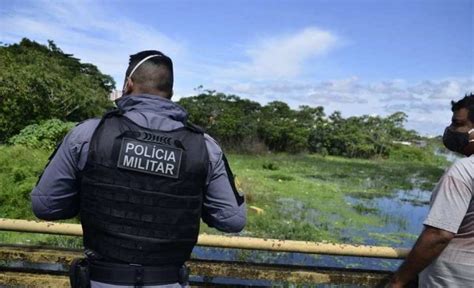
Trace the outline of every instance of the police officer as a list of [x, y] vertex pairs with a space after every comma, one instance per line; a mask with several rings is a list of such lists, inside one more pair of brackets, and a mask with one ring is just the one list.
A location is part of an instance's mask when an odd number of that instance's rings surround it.
[[33, 211], [37, 217], [46, 220], [68, 219], [80, 215], [84, 234], [83, 239], [87, 261], [77, 261], [71, 271], [71, 282], [73, 286], [86, 287], [90, 284], [94, 287], [181, 287], [187, 285], [187, 270], [183, 265], [189, 258], [198, 237], [200, 218], [209, 226], [225, 232], [240, 232], [246, 223], [245, 205], [243, 197], [235, 188], [233, 176], [223, 152], [216, 142], [198, 127], [187, 122], [187, 113], [183, 108], [171, 101], [173, 82], [173, 67], [171, 59], [159, 51], [143, 51], [131, 56], [125, 79], [123, 96], [116, 101], [117, 109], [107, 113], [100, 119], [89, 119], [79, 124], [67, 135], [50, 160], [31, 195]]

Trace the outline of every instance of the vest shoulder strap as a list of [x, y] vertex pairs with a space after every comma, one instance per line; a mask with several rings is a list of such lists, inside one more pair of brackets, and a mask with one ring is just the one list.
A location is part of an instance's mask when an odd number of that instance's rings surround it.
[[205, 132], [204, 128], [201, 127], [195, 124], [190, 122], [186, 122], [185, 124], [185, 128], [186, 127], [194, 132], [201, 134], [204, 134]]
[[106, 118], [114, 116], [122, 116], [124, 113], [124, 111], [118, 108], [114, 108], [114, 109], [108, 111], [104, 114], [102, 118]]

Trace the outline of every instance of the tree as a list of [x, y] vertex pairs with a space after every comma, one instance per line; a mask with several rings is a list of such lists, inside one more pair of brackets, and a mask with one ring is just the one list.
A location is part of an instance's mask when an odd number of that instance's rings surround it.
[[0, 142], [4, 141], [28, 125], [44, 120], [55, 118], [65, 121], [77, 121], [102, 114], [106, 108], [113, 106], [108, 96], [115, 87], [115, 83], [111, 77], [100, 72], [95, 65], [82, 63], [70, 54], [66, 54], [50, 40], [46, 46], [24, 38], [20, 43], [0, 47], [0, 93]]
[[304, 108], [302, 113], [291, 109], [286, 103], [279, 101], [272, 101], [262, 108], [258, 130], [258, 134], [271, 151], [285, 151], [294, 153], [301, 152], [307, 149], [307, 141], [311, 124], [308, 125], [313, 118], [313, 111]]
[[202, 127], [222, 144], [231, 148], [239, 148], [240, 144], [257, 138], [258, 114], [261, 108], [260, 104], [246, 99], [242, 99], [234, 95], [227, 95], [210, 90], [205, 90], [205, 92], [193, 97], [181, 98], [178, 103], [184, 107], [188, 112], [190, 116], [190, 121]]
[[210, 134], [221, 142], [226, 148], [239, 151], [252, 152], [247, 146], [254, 146], [263, 144], [271, 151], [297, 153], [307, 151], [319, 153], [349, 157], [369, 158], [374, 157], [387, 157], [392, 149], [394, 140], [412, 140], [420, 137], [413, 131], [408, 131], [402, 127], [407, 117], [405, 113], [398, 112], [386, 117], [364, 115], [345, 118], [337, 111], [326, 117], [323, 107], [300, 106], [298, 110], [291, 109], [287, 103], [280, 101], [273, 101], [262, 107], [259, 103], [240, 98], [234, 95], [228, 95], [211, 90], [205, 90], [201, 86], [197, 88], [199, 95], [180, 99], [179, 103], [189, 112], [191, 121], [203, 127]]
[[419, 138], [415, 131], [408, 131], [402, 127], [408, 116], [402, 112], [397, 112], [384, 118], [379, 116], [370, 116], [366, 115], [355, 117], [350, 117], [345, 119], [341, 116], [340, 112], [336, 111], [328, 117], [328, 121], [320, 121], [311, 132], [308, 139], [309, 145], [309, 150], [312, 152], [351, 157], [367, 158], [376, 157], [384, 157], [388, 156], [393, 146], [393, 140], [411, 140]]

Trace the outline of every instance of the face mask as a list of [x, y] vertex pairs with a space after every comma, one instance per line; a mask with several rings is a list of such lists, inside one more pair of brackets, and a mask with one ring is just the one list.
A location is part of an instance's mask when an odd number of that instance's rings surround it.
[[470, 142], [474, 142], [474, 140], [469, 140], [469, 137], [470, 133], [474, 132], [474, 129], [472, 129], [467, 132], [459, 132], [453, 131], [447, 127], [443, 135], [443, 143], [446, 148], [454, 152], [462, 153], [464, 149]]

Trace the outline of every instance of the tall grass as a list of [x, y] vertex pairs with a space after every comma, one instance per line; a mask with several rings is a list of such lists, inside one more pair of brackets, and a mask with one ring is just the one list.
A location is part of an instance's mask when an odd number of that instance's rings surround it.
[[31, 209], [31, 204], [29, 195], [44, 167], [50, 152], [44, 150], [32, 149], [21, 146], [0, 146], [0, 217], [9, 218], [35, 219]]

